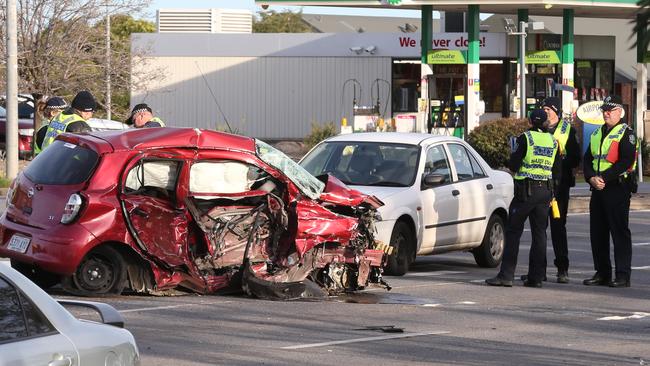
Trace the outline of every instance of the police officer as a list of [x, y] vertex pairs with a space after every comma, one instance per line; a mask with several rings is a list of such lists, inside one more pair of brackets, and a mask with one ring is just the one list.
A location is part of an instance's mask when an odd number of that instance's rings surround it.
[[45, 106], [44, 111], [44, 117], [46, 118], [46, 122], [39, 128], [35, 135], [34, 142], [34, 155], [38, 155], [42, 150], [42, 146], [48, 127], [49, 123], [56, 117], [64, 110], [68, 107], [66, 101], [62, 98], [57, 96], [53, 96], [48, 99]]
[[[590, 236], [593, 259], [596, 272], [592, 277], [583, 281], [584, 285], [608, 285], [612, 287], [630, 287], [632, 245], [629, 224], [629, 213], [631, 193], [636, 183], [635, 179], [631, 174], [636, 166], [636, 154], [638, 142], [634, 133], [622, 120], [623, 106], [620, 97], [612, 96], [605, 99], [601, 108], [606, 123], [592, 134], [584, 158], [584, 176], [591, 186], [590, 213]], [[610, 233], [613, 239], [615, 266], [615, 279], [612, 280], [612, 269], [610, 257]]]
[[133, 108], [129, 118], [124, 122], [128, 125], [132, 125], [136, 128], [163, 127], [165, 127], [164, 123], [159, 117], [154, 117], [152, 110], [147, 104], [141, 103], [143, 104], [138, 104]]
[[503, 259], [500, 270], [496, 277], [490, 278], [485, 281], [488, 285], [512, 287], [520, 241], [526, 218], [529, 218], [532, 236], [532, 243], [529, 258], [529, 271], [523, 286], [532, 287], [540, 287], [545, 273], [546, 243], [546, 230], [548, 223], [549, 206], [552, 196], [552, 178], [554, 173], [559, 174], [560, 166], [560, 159], [556, 159], [558, 144], [551, 134], [546, 131], [547, 119], [546, 113], [540, 109], [531, 111], [530, 120], [532, 127], [517, 138], [514, 151], [511, 155], [508, 168], [515, 173], [514, 180], [514, 197], [510, 205], [508, 221], [506, 226], [505, 245]]
[[571, 187], [575, 186], [575, 179], [574, 170], [580, 163], [581, 156], [575, 130], [567, 119], [562, 119], [561, 100], [556, 97], [550, 97], [543, 100], [542, 107], [548, 117], [548, 130], [558, 142], [561, 165], [561, 176], [554, 180], [555, 191], [554, 191], [560, 214], [560, 218], [554, 218], [549, 211], [552, 242], [555, 256], [554, 263], [557, 269], [557, 283], [569, 283], [568, 270], [569, 265], [566, 221]]
[[64, 132], [79, 133], [90, 132], [91, 130], [89, 126], [85, 121], [91, 118], [96, 108], [96, 102], [94, 96], [88, 91], [81, 91], [72, 99], [71, 107], [60, 113], [50, 122], [42, 144], [42, 150], [46, 149], [55, 139], [58, 135]]

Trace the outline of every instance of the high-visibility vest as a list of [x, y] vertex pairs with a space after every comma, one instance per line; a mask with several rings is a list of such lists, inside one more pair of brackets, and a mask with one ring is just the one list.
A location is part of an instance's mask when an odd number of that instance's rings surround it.
[[165, 123], [159, 118], [158, 117], [154, 117], [149, 121], [154, 122], [160, 123], [161, 127], [165, 127]]
[[66, 131], [67, 126], [72, 123], [80, 121], [85, 122], [83, 118], [78, 115], [74, 113], [70, 114], [66, 114], [65, 112], [62, 112], [58, 115], [49, 123], [45, 138], [42, 145], [42, 150], [48, 147], [55, 139], [58, 135]]
[[42, 152], [44, 140], [44, 138], [41, 142], [40, 140], [41, 146], [39, 146], [38, 141], [38, 136], [40, 135], [41, 131], [42, 130], [47, 131], [49, 123], [48, 121], [48, 124], [41, 126], [34, 136], [33, 150], [34, 156], [38, 155], [41, 151]]
[[564, 120], [560, 120], [552, 136], [558, 141], [559, 145], [559, 151], [561, 155], [566, 154], [566, 145], [568, 140], [571, 127], [570, 123]]
[[558, 148], [558, 143], [550, 133], [533, 131], [526, 131], [524, 134], [527, 141], [527, 150], [522, 162], [521, 166], [515, 175], [513, 179], [522, 180], [528, 178], [534, 180], [538, 180], [542, 181], [551, 179], [552, 175], [552, 169], [554, 161]]
[[[603, 140], [602, 135], [603, 128], [599, 128], [593, 132], [590, 138], [590, 150], [593, 156], [592, 165], [593, 168], [598, 174], [610, 168], [618, 159], [618, 151], [620, 142], [623, 137], [628, 125], [624, 123], [619, 123], [618, 125], [614, 126], [608, 135]], [[626, 177], [628, 173], [634, 171], [636, 167], [636, 157], [631, 166], [623, 173], [621, 175]], [[639, 150], [641, 140], [637, 139], [635, 145], [635, 157]]]

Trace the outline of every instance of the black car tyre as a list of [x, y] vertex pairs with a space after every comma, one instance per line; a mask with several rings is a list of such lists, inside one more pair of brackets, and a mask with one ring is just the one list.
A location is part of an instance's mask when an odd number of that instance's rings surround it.
[[37, 285], [43, 289], [47, 289], [59, 283], [61, 279], [59, 275], [49, 272], [40, 269], [32, 265], [16, 261], [12, 259], [11, 262], [11, 267], [18, 271]]
[[393, 254], [389, 255], [386, 268], [385, 270], [387, 275], [401, 276], [407, 273], [410, 265], [415, 260], [415, 240], [411, 228], [404, 222], [398, 221], [395, 226], [391, 235], [390, 244], [393, 248]]
[[113, 248], [108, 246], [101, 246], [90, 251], [81, 262], [71, 279], [71, 284], [69, 280], [67, 285], [73, 285], [73, 289], [66, 288], [66, 290], [71, 290], [79, 295], [90, 296], [110, 294], [121, 294], [126, 285], [126, 264], [121, 254]]
[[483, 240], [480, 246], [475, 248], [472, 252], [476, 262], [479, 266], [484, 267], [492, 268], [496, 267], [500, 264], [502, 259], [505, 241], [505, 231], [503, 219], [498, 214], [493, 214], [490, 218], [487, 225]]

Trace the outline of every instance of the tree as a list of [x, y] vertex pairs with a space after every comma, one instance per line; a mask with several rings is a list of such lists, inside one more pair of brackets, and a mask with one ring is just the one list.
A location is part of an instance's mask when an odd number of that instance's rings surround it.
[[650, 14], [650, 0], [638, 0], [637, 5], [641, 8], [639, 12], [640, 16], [640, 22], [635, 19], [633, 22], [635, 23], [633, 33], [631, 37], [639, 37], [635, 42], [633, 47], [637, 46], [637, 44], [641, 44], [642, 49], [647, 50], [650, 43], [650, 33], [648, 30], [649, 26]]
[[302, 11], [294, 12], [287, 10], [279, 13], [275, 11], [272, 10], [268, 11], [258, 11], [259, 19], [254, 19], [253, 26], [253, 33], [306, 33], [311, 32], [311, 28], [302, 18]]
[[[97, 97], [99, 104], [103, 106], [105, 87], [106, 55], [104, 20], [107, 14], [128, 13], [136, 13], [148, 5], [148, 0], [18, 0], [18, 23], [17, 27], [19, 91], [64, 96], [68, 101], [81, 89], [89, 90]], [[112, 42], [111, 65], [111, 73], [114, 78], [114, 87], [118, 90], [128, 90], [130, 78], [129, 74], [131, 58], [129, 42], [125, 34], [133, 30], [153, 30], [151, 26], [132, 19], [128, 16], [115, 16], [116, 27], [111, 27], [111, 32], [118, 40]], [[5, 29], [0, 31], [0, 52], [5, 53]], [[0, 82], [4, 82], [5, 70], [0, 70]], [[5, 14], [2, 6], [0, 19], [4, 25]]]

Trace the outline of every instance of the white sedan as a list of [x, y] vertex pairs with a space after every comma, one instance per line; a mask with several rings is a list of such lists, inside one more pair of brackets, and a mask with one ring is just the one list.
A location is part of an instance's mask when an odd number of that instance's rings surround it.
[[42, 365], [61, 366], [84, 365], [122, 365], [127, 366], [140, 364], [139, 352], [133, 337], [130, 332], [122, 328], [124, 323], [119, 313], [108, 305], [102, 303], [62, 300], [60, 302], [67, 305], [89, 307], [99, 312], [104, 324], [77, 319], [60, 304], [28, 279], [9, 266], [0, 263], [0, 366], [11, 365]]
[[513, 181], [510, 174], [491, 169], [475, 150], [464, 141], [454, 137], [404, 133], [358, 133], [335, 136], [316, 145], [299, 163], [314, 176], [330, 173], [352, 188], [377, 197], [386, 204], [378, 210], [383, 220], [377, 222], [377, 240], [388, 243], [396, 249], [389, 259], [387, 274], [404, 275], [417, 255], [437, 254], [452, 251], [471, 251], [478, 265], [485, 267], [496, 267], [501, 261], [505, 239], [504, 228], [510, 202], [513, 196]]

